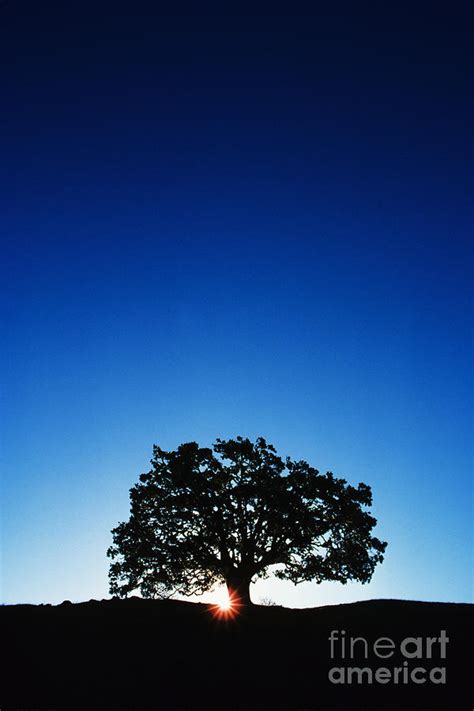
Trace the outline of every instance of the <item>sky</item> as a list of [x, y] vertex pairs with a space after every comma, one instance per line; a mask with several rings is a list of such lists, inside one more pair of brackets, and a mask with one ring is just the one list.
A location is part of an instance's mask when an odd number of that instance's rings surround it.
[[170, 450], [189, 440], [209, 447], [217, 437], [264, 436], [281, 454], [372, 486], [378, 537], [389, 542], [386, 557], [369, 584], [294, 584], [266, 579], [252, 587], [252, 598], [298, 607], [380, 598], [472, 602], [473, 341], [472, 134], [470, 3], [315, 3], [295, 10], [185, 3], [175, 15], [153, 2], [41, 2], [10, 0], [0, 4], [1, 139], [0, 215], [2, 307], [1, 488], [1, 602], [53, 603], [107, 598], [110, 530], [129, 515], [128, 490], [149, 467], [153, 443]]

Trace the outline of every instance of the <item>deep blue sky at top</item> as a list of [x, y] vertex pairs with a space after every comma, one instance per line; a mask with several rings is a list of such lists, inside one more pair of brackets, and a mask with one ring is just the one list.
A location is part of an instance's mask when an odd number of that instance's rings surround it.
[[3, 309], [2, 486], [2, 599], [7, 602], [43, 602], [106, 596], [109, 530], [128, 513], [128, 489], [147, 468], [153, 442], [169, 449], [191, 439], [208, 446], [217, 436], [265, 435], [283, 455], [307, 459], [320, 469], [373, 485], [379, 536], [390, 541], [387, 558], [368, 587], [261, 585], [260, 590], [291, 606], [374, 596], [468, 601], [472, 594], [472, 266], [472, 122], [469, 3], [314, 3], [312, 11], [247, 11], [239, 5], [217, 9], [196, 3], [170, 15], [157, 3], [12, 1], [0, 4], [1, 112], [1, 216]]

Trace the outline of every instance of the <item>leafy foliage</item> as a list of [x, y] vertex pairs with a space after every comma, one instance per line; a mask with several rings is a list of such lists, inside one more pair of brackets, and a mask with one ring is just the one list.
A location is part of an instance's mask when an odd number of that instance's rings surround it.
[[361, 482], [356, 488], [329, 472], [323, 475], [304, 461], [281, 460], [274, 447], [259, 437], [255, 443], [241, 437], [225, 441], [218, 438], [212, 449], [199, 447], [195, 442], [183, 444], [175, 451], [168, 452], [154, 445], [151, 468], [130, 491], [131, 513], [129, 521], [121, 523], [113, 530], [113, 544], [107, 553], [113, 560], [110, 569], [110, 590], [113, 595], [125, 596], [138, 588], [145, 598], [178, 592], [187, 595], [205, 592], [218, 582], [226, 582], [229, 589], [240, 590], [247, 600], [250, 580], [267, 576], [271, 567], [278, 578], [290, 580], [296, 584], [305, 581], [369, 581], [377, 564], [382, 561], [386, 544], [371, 535], [377, 520], [364, 509], [372, 504], [371, 488]]

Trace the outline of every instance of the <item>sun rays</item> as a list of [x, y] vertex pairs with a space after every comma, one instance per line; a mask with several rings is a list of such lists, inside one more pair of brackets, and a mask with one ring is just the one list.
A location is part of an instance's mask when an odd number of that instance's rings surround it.
[[234, 592], [223, 589], [216, 593], [217, 601], [209, 606], [209, 607], [214, 617], [218, 619], [233, 619], [238, 615], [241, 604], [239, 596]]

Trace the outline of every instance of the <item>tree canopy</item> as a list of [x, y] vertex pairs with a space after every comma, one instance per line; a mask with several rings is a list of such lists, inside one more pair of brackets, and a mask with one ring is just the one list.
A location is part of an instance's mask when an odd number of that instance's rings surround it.
[[107, 553], [113, 560], [110, 567], [110, 592], [123, 597], [138, 589], [144, 597], [155, 597], [177, 593], [188, 595], [203, 593], [219, 582], [226, 583], [230, 593], [245, 603], [250, 603], [249, 582], [273, 572], [276, 577], [298, 583], [309, 581], [369, 582], [377, 564], [382, 561], [386, 543], [371, 535], [377, 520], [366, 509], [372, 505], [371, 487], [360, 482], [356, 488], [329, 472], [321, 474], [304, 460], [281, 459], [274, 448], [261, 437], [254, 442], [244, 437], [228, 440], [217, 439], [212, 448], [202, 448], [195, 442], [182, 444], [174, 451], [166, 451], [155, 445], [150, 469], [130, 491], [130, 519], [112, 530], [113, 542]]

